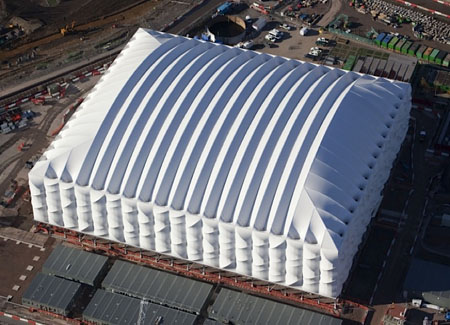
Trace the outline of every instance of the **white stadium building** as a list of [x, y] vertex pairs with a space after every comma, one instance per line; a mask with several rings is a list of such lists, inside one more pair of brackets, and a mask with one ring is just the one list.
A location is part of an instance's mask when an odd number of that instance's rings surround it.
[[240, 274], [329, 297], [336, 297], [340, 294], [367, 225], [379, 207], [383, 188], [407, 130], [411, 103], [410, 85], [324, 66], [143, 29], [139, 29], [32, 170], [29, 179], [35, 220]]

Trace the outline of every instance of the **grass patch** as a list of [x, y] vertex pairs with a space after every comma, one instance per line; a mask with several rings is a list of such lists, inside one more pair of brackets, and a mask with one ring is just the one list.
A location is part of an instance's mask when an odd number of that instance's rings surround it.
[[54, 7], [58, 5], [59, 3], [59, 1], [57, 0], [47, 0], [47, 5], [50, 7]]

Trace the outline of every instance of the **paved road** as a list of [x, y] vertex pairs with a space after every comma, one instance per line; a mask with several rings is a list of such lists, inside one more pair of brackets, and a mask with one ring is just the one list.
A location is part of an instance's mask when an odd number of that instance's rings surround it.
[[331, 2], [331, 6], [328, 11], [327, 11], [319, 22], [319, 25], [324, 27], [326, 26], [335, 19], [341, 8], [342, 4], [342, 0], [328, 0]]
[[27, 324], [21, 321], [14, 320], [8, 317], [2, 316], [0, 316], [0, 325], [22, 325]]
[[0, 99], [7, 97], [15, 93], [46, 82], [46, 81], [54, 79], [61, 76], [66, 75], [73, 71], [79, 70], [86, 66], [90, 65], [96, 62], [109, 57], [114, 57], [122, 50], [125, 45], [123, 45], [111, 51], [103, 53], [87, 60], [68, 66], [62, 69], [57, 70], [51, 73], [45, 74], [42, 77], [25, 82], [21, 83], [20, 84], [0, 91]]
[[202, 4], [194, 9], [189, 13], [179, 22], [172, 27], [167, 30], [168, 33], [177, 34], [183, 34], [187, 32], [189, 28], [193, 26], [196, 22], [205, 16], [208, 12], [212, 11], [226, 0], [205, 0]]
[[[376, 307], [376, 311], [372, 320], [371, 324], [379, 324], [388, 305], [393, 302], [398, 302], [404, 299], [401, 297], [402, 287], [412, 256], [409, 254], [414, 243], [414, 238], [420, 230], [419, 226], [423, 217], [422, 213], [427, 197], [427, 189], [430, 178], [436, 174], [436, 170], [430, 167], [425, 160], [426, 142], [421, 143], [416, 141], [413, 146], [413, 169], [415, 172], [413, 184], [413, 190], [410, 194], [407, 206], [405, 207], [405, 211], [407, 218], [403, 227], [399, 228], [394, 245], [392, 247], [391, 253], [386, 259], [386, 265], [382, 276], [378, 284], [378, 288], [375, 293], [373, 303]], [[412, 113], [416, 118], [416, 138], [421, 129], [429, 130], [428, 134], [432, 134], [431, 130], [433, 130], [436, 124], [435, 120], [428, 118], [421, 112], [416, 111]]]

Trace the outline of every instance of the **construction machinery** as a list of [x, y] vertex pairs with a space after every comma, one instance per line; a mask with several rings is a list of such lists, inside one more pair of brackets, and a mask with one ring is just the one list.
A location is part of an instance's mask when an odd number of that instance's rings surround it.
[[66, 25], [65, 27], [61, 28], [60, 29], [60, 33], [64, 36], [71, 34], [75, 32], [74, 28], [75, 26], [75, 21], [72, 21], [71, 25]]

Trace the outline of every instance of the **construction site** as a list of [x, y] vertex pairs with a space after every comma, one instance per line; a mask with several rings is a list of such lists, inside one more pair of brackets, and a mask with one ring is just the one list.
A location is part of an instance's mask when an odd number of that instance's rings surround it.
[[[415, 39], [407, 24], [398, 29], [375, 20], [341, 0], [260, 3], [246, 2], [224, 6], [224, 1], [174, 0], [98, 1], [0, 0], [0, 246], [0, 272], [3, 276], [0, 287], [0, 323], [61, 324], [161, 324], [170, 323], [193, 324], [421, 324], [426, 317], [430, 324], [449, 324], [450, 318], [445, 301], [449, 289], [431, 276], [418, 285], [423, 268], [436, 269], [436, 277], [446, 272], [440, 267], [450, 265], [448, 228], [450, 107], [448, 69], [443, 63], [450, 45], [430, 39]], [[28, 174], [62, 132], [106, 76], [139, 28], [193, 37], [201, 42], [213, 42], [207, 31], [225, 35], [221, 23], [230, 19], [239, 23], [229, 34], [240, 39], [230, 46], [253, 49], [261, 53], [312, 63], [409, 83], [412, 87], [412, 108], [408, 131], [382, 192], [383, 198], [363, 237], [348, 276], [338, 297], [331, 297], [256, 278], [150, 249], [146, 249], [49, 223], [36, 221], [34, 216]], [[440, 50], [442, 59], [440, 65], [417, 55], [418, 45], [414, 54], [376, 44], [376, 35], [399, 32], [408, 37], [401, 43], [419, 43], [427, 49], [432, 47]], [[343, 14], [354, 24], [345, 24], [353, 33], [327, 28]], [[265, 37], [275, 29], [283, 33], [279, 39]], [[252, 27], [262, 17], [266, 22], [260, 31]], [[432, 4], [442, 12], [447, 12], [445, 4]], [[307, 56], [319, 45], [319, 57]], [[304, 27], [310, 29], [306, 37], [299, 33]], [[330, 43], [320, 46], [318, 36]], [[108, 308], [112, 303], [122, 307], [115, 309]], [[448, 18], [438, 17], [444, 23], [448, 24]], [[95, 272], [86, 267], [96, 265]], [[70, 263], [62, 257], [71, 256]]]

